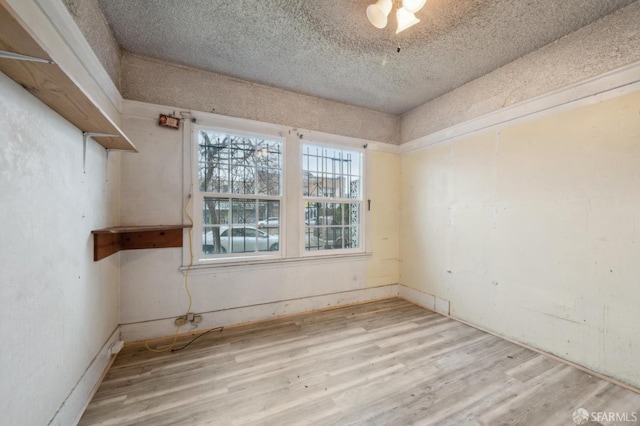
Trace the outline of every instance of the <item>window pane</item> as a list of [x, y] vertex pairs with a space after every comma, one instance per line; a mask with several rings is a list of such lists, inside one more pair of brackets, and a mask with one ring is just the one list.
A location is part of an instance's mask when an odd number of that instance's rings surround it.
[[232, 224], [257, 224], [256, 215], [256, 200], [233, 199], [232, 204]]
[[208, 197], [204, 197], [203, 210], [203, 223], [206, 225], [216, 225], [228, 223], [229, 199], [225, 199]]
[[258, 227], [268, 234], [278, 234], [280, 225], [280, 201], [270, 201], [260, 200], [258, 206], [258, 214], [259, 216]]
[[362, 154], [356, 151], [352, 151], [311, 145], [304, 145], [302, 158], [303, 176], [303, 196], [322, 198], [361, 199], [361, 184]]
[[307, 251], [316, 250], [328, 250], [350, 248], [358, 248], [360, 244], [360, 204], [334, 203], [313, 203], [307, 202], [305, 206], [305, 248]]
[[274, 195], [276, 196], [280, 194], [281, 190], [280, 184], [281, 180], [281, 172], [279, 169], [267, 168], [258, 169], [257, 180], [257, 193], [261, 195]]
[[215, 192], [215, 187], [221, 192], [226, 192], [219, 189], [222, 185], [222, 187], [228, 188], [228, 173], [226, 173], [229, 164], [227, 160], [229, 156], [229, 140], [222, 135], [217, 135], [210, 132], [200, 132], [198, 156], [199, 174], [199, 186], [201, 191], [210, 192]]
[[262, 141], [257, 144], [255, 159], [257, 188], [256, 186], [256, 193], [262, 195], [281, 195], [282, 169], [281, 161], [282, 163], [281, 143], [272, 141]]
[[278, 196], [282, 195], [282, 141], [245, 136], [228, 134], [220, 132], [207, 130], [199, 132], [198, 169], [199, 187], [202, 192], [229, 193], [248, 195], [254, 194]]
[[253, 228], [253, 236], [251, 236], [251, 228], [239, 227], [232, 227], [231, 249], [231, 253], [239, 253], [252, 252], [256, 251], [256, 245], [255, 228]]
[[280, 221], [280, 201], [276, 199], [259, 200], [244, 197], [253, 195], [281, 197], [283, 189], [282, 179], [283, 155], [283, 141], [227, 133], [211, 130], [203, 130], [198, 133], [197, 171], [199, 192], [207, 193], [203, 198], [203, 254], [246, 253], [279, 249]]
[[225, 228], [213, 226], [205, 226], [203, 229], [203, 234], [202, 249], [204, 254], [219, 254], [226, 253], [229, 246], [229, 238], [227, 230]]
[[314, 250], [320, 250], [324, 249], [323, 245], [323, 241], [319, 237], [320, 228], [315, 227], [310, 227], [306, 226], [305, 229], [305, 248], [307, 251]]
[[264, 232], [260, 232], [258, 235], [258, 251], [264, 252], [265, 251], [279, 251], [279, 228], [274, 227], [269, 229], [270, 233]]
[[[306, 250], [338, 250], [360, 247], [360, 236], [362, 200], [363, 154], [357, 151], [332, 147], [303, 144], [302, 168], [304, 207], [304, 238]], [[354, 200], [346, 203], [341, 201]]]
[[240, 199], [212, 197], [204, 197], [203, 210], [203, 235], [202, 250], [205, 255], [231, 253], [244, 253], [274, 251], [279, 251], [280, 219], [280, 200], [272, 200]]
[[345, 228], [346, 243], [347, 243], [349, 248], [360, 248], [360, 226], [353, 226], [351, 227]]
[[254, 194], [254, 180], [252, 175], [252, 171], [250, 168], [243, 166], [237, 166], [232, 168], [230, 173], [231, 187], [231, 192], [238, 194]]
[[344, 212], [344, 225], [356, 225], [360, 224], [360, 204], [343, 204]]

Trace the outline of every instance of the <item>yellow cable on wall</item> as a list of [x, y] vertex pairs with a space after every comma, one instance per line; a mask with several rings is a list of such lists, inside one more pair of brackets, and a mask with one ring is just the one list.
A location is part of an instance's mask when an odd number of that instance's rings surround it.
[[[189, 272], [193, 265], [194, 258], [194, 254], [192, 239], [192, 227], [188, 230], [189, 238], [189, 246], [190, 260], [185, 271], [184, 281], [184, 285], [189, 301], [188, 308], [184, 316], [185, 321], [192, 308], [192, 297], [188, 283]], [[182, 325], [178, 325], [172, 341], [171, 345], [162, 349], [153, 349], [148, 344], [148, 340], [144, 342], [146, 349], [152, 352], [159, 353], [170, 351], [176, 344], [178, 335]], [[192, 226], [194, 222], [188, 211], [188, 207], [191, 201], [191, 195], [190, 193], [188, 199], [184, 206], [184, 211], [185, 215], [189, 220]]]

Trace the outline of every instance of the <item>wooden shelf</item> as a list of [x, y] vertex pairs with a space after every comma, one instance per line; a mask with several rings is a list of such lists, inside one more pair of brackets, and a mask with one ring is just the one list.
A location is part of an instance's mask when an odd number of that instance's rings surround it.
[[[0, 58], [0, 70], [85, 133], [103, 134], [108, 136], [91, 136], [95, 140], [107, 149], [124, 150], [138, 152], [133, 144], [78, 84], [56, 64], [26, 61], [6, 58]], [[5, 2], [0, 1], [0, 50], [52, 61], [50, 56], [29, 33], [26, 28], [11, 12]]]
[[183, 229], [187, 228], [191, 228], [191, 225], [160, 225], [158, 226], [126, 226], [101, 229], [92, 231], [94, 238], [94, 262], [122, 250], [158, 248], [179, 247], [183, 247]]

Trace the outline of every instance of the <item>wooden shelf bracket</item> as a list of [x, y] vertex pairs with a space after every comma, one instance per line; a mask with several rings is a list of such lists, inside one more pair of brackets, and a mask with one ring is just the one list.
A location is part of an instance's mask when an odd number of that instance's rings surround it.
[[[100, 133], [83, 132], [83, 173], [86, 173], [86, 154], [87, 142], [89, 138], [96, 137], [118, 137], [119, 135]], [[108, 163], [108, 155], [109, 149], [105, 149], [107, 150], [107, 165]]]

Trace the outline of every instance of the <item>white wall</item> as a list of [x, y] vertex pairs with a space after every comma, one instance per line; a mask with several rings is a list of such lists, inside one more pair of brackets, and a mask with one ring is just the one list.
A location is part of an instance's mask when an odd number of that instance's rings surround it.
[[[376, 251], [372, 255], [351, 257], [346, 259], [299, 259], [294, 262], [282, 262], [265, 265], [235, 265], [195, 271], [190, 274], [189, 285], [193, 298], [193, 312], [206, 314], [201, 329], [254, 320], [395, 295], [398, 287], [379, 288], [383, 286], [397, 284], [399, 277], [399, 247], [397, 237], [399, 210], [388, 204], [399, 199], [399, 155], [391, 153], [370, 152], [374, 185], [370, 192], [376, 214], [369, 241]], [[159, 127], [156, 120], [160, 112], [172, 112], [173, 108], [126, 101], [122, 128], [136, 144], [140, 154], [122, 157], [122, 202], [121, 217], [123, 225], [179, 224], [183, 222], [183, 205], [186, 195], [183, 191], [183, 132]], [[188, 305], [183, 274], [179, 269], [183, 263], [183, 250], [179, 248], [127, 251], [121, 253], [121, 278], [120, 319], [123, 339], [127, 341], [170, 335], [175, 332], [173, 318], [183, 315]], [[188, 132], [185, 143], [192, 143]]]
[[93, 141], [88, 143], [86, 173], [83, 173], [81, 132], [0, 72], [0, 221], [1, 225], [0, 266], [0, 339], [4, 345], [0, 355], [0, 403], [1, 423], [8, 425], [44, 425], [49, 422], [118, 324], [117, 310], [119, 258], [116, 254], [99, 262], [93, 262], [91, 230], [117, 224], [119, 212], [119, 167], [116, 155], [110, 159], [107, 183], [105, 150]]
[[549, 111], [536, 117], [505, 123], [488, 130], [455, 139], [402, 156], [401, 283], [418, 290], [450, 301], [451, 315], [556, 355], [640, 388], [640, 311], [640, 288], [640, 91], [606, 100], [571, 108], [565, 106], [558, 112]]
[[400, 156], [396, 154], [376, 151], [371, 151], [369, 166], [372, 172], [369, 176], [369, 192], [368, 197], [371, 201], [372, 208], [368, 216], [368, 225], [371, 230], [370, 248], [372, 253], [372, 258], [368, 266], [368, 285], [381, 285], [399, 282], [400, 265]]

